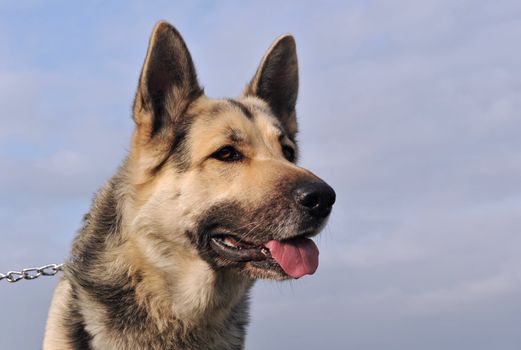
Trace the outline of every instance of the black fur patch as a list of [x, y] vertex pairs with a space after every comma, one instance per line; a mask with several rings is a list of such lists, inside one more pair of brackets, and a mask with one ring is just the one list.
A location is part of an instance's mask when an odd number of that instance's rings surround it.
[[[187, 170], [190, 166], [190, 150], [186, 140], [193, 118], [187, 117], [183, 117], [175, 127], [174, 136], [168, 151], [163, 156], [163, 158], [160, 163], [151, 170], [151, 175], [157, 174], [165, 165], [169, 164], [172, 159], [177, 172], [181, 173]], [[168, 130], [164, 131], [168, 133]]]
[[251, 111], [249, 110], [247, 106], [246, 106], [242, 103], [236, 100], [230, 99], [226, 100], [236, 107], [238, 107], [242, 112], [248, 119], [253, 119], [253, 115]]
[[85, 324], [82, 315], [78, 312], [77, 297], [74, 288], [71, 295], [71, 299], [69, 303], [68, 313], [63, 321], [65, 323], [64, 326], [68, 331], [68, 337], [70, 341], [71, 346], [75, 349], [80, 350], [91, 350], [90, 341], [92, 340], [92, 336], [87, 332], [85, 328]]
[[106, 321], [107, 328], [121, 332], [131, 329], [138, 331], [148, 320], [147, 312], [137, 302], [134, 289], [131, 285], [130, 281], [125, 281], [123, 278], [113, 284], [107, 285], [98, 285], [95, 294], [96, 299], [105, 306], [111, 316]]

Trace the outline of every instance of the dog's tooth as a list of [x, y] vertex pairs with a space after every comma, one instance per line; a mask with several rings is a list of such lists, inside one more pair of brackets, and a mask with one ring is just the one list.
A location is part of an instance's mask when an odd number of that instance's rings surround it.
[[241, 248], [237, 246], [231, 242], [227, 239], [223, 239], [222, 241], [227, 247], [235, 249], [239, 249]]

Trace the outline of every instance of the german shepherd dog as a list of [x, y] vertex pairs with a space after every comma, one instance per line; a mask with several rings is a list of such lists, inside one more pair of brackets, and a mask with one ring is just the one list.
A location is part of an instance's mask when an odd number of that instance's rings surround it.
[[257, 278], [281, 280], [298, 278], [316, 272], [319, 250], [310, 238], [323, 228], [335, 201], [335, 193], [331, 187], [309, 171], [297, 166], [296, 121], [295, 107], [298, 88], [298, 67], [294, 37], [289, 35], [279, 36], [264, 56], [252, 80], [238, 99], [211, 99], [206, 96], [198, 82], [190, 53], [178, 31], [167, 22], [160, 22], [153, 29], [132, 108], [135, 125], [129, 153], [119, 170], [97, 194], [72, 247], [71, 257], [55, 292], [49, 313], [44, 341], [44, 349], [211, 349], [243, 349], [249, 308], [249, 291]]

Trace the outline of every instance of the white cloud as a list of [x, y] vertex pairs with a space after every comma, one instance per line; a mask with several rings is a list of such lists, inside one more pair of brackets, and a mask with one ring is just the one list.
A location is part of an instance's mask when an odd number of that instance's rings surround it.
[[458, 312], [462, 308], [472, 308], [484, 303], [492, 303], [504, 296], [510, 294], [516, 294], [521, 292], [521, 275], [519, 270], [517, 273], [503, 274], [480, 280], [462, 282], [454, 286], [425, 292], [409, 297], [405, 306], [413, 311], [418, 312], [446, 312], [451, 313]]

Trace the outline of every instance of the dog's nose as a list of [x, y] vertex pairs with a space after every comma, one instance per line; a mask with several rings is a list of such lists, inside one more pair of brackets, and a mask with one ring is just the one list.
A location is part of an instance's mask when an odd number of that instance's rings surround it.
[[329, 215], [336, 198], [335, 191], [330, 186], [323, 182], [309, 182], [300, 185], [295, 191], [294, 194], [296, 202], [301, 206], [309, 210], [310, 214], [314, 217], [319, 218], [324, 218]]

